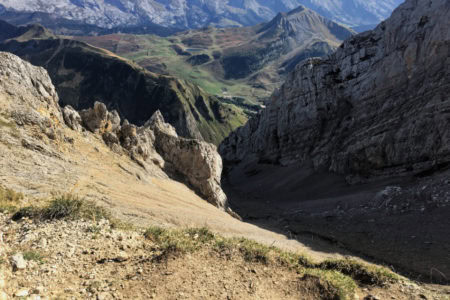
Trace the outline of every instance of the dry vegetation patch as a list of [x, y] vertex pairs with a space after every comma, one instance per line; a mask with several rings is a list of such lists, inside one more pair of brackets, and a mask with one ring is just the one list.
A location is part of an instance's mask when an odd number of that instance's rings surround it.
[[[382, 267], [370, 266], [353, 260], [338, 260], [316, 263], [304, 255], [266, 246], [244, 238], [226, 238], [213, 232], [208, 227], [171, 229], [154, 226], [144, 230], [117, 222], [107, 210], [93, 203], [72, 195], [56, 195], [50, 200], [44, 201], [38, 206], [29, 205], [18, 209], [15, 214], [0, 214], [1, 227], [4, 232], [6, 241], [11, 247], [8, 256], [21, 253], [28, 267], [11, 273], [7, 292], [11, 295], [26, 288], [29, 293], [39, 290], [42, 299], [96, 299], [295, 299], [355, 299], [355, 295], [368, 295], [367, 288], [388, 291], [397, 287], [403, 279]], [[23, 199], [11, 191], [2, 189], [2, 199]], [[10, 261], [2, 261], [3, 265], [9, 268]]]

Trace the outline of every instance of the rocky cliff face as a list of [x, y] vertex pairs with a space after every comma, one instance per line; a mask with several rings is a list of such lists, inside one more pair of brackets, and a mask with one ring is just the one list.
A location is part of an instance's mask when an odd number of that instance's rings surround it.
[[146, 127], [154, 131], [155, 139], [154, 144], [156, 149], [172, 169], [186, 177], [189, 183], [197, 189], [201, 195], [211, 203], [220, 208], [227, 208], [227, 197], [221, 188], [222, 160], [215, 146], [198, 140], [187, 139], [178, 137], [174, 128], [165, 122], [159, 110], [152, 117], [146, 125]]
[[[271, 1], [264, 0], [248, 1], [229, 1], [210, 0], [206, 1], [190, 0], [173, 0], [167, 1], [147, 0], [143, 1], [131, 0], [106, 1], [92, 0], [36, 1], [30, 0], [0, 0], [0, 11], [14, 12], [13, 19], [29, 19], [26, 13], [37, 12], [51, 14], [51, 17], [43, 15], [39, 17], [47, 21], [52, 20], [70, 29], [77, 25], [76, 20], [89, 25], [83, 30], [96, 31], [93, 25], [104, 28], [121, 27], [155, 24], [171, 27], [188, 28], [200, 28], [208, 25], [229, 26], [247, 26], [270, 20], [279, 12], [284, 12], [294, 9], [300, 5], [304, 5], [319, 12], [326, 17], [351, 26], [375, 24], [386, 18], [395, 7], [400, 4], [400, 0], [367, 1], [357, 0], [334, 1], [328, 0], [293, 0]], [[19, 13], [27, 16], [22, 18]]]
[[[61, 111], [58, 104], [59, 99], [55, 89], [46, 71], [42, 68], [35, 67], [30, 64], [23, 61], [14, 55], [7, 53], [1, 53], [0, 66], [0, 102], [2, 106], [1, 115], [5, 118], [12, 119], [18, 126], [36, 126], [49, 140], [61, 140], [60, 126], [64, 123]], [[4, 120], [1, 124], [10, 128], [16, 127]], [[21, 144], [31, 146], [29, 140], [24, 137]]]
[[450, 160], [450, 62], [449, 58], [450, 36], [450, 3], [445, 0], [431, 2], [408, 0], [393, 12], [393, 16], [373, 30], [348, 39], [336, 52], [325, 59], [311, 59], [303, 63], [292, 72], [280, 90], [273, 95], [270, 105], [261, 113], [231, 135], [220, 147], [220, 151], [226, 161], [239, 161], [252, 157], [261, 161], [284, 165], [295, 164], [305, 165], [311, 163], [316, 170], [326, 170], [348, 175], [348, 179], [363, 179], [375, 176], [389, 176], [412, 173], [418, 173], [448, 165]]
[[[158, 168], [167, 174], [191, 185], [199, 194], [211, 203], [222, 209], [227, 208], [226, 197], [220, 187], [220, 177], [222, 169], [222, 162], [215, 146], [202, 141], [185, 139], [178, 137], [174, 128], [165, 122], [159, 110], [144, 127], [138, 127], [120, 119], [117, 111], [109, 112], [104, 104], [96, 102], [93, 108], [78, 112], [67, 105], [61, 112], [58, 102], [58, 96], [49, 76], [45, 69], [34, 66], [9, 53], [0, 52], [0, 143], [12, 147], [22, 147], [58, 160], [58, 165], [66, 161], [64, 149], [75, 141], [73, 137], [68, 137], [66, 124], [80, 135], [87, 135], [86, 129], [96, 135], [100, 135], [108, 146], [116, 153], [128, 155], [145, 170]], [[38, 163], [46, 164], [42, 160]]]
[[144, 169], [149, 164], [160, 167], [170, 175], [180, 177], [189, 184], [203, 197], [212, 204], [223, 209], [227, 209], [227, 198], [220, 186], [222, 167], [222, 160], [214, 145], [199, 140], [182, 138], [177, 135], [175, 128], [165, 122], [161, 113], [157, 111], [144, 126], [140, 127], [131, 124], [126, 120], [122, 123], [117, 111], [109, 112], [103, 103], [96, 102], [92, 108], [76, 112], [71, 106], [66, 106], [63, 111], [64, 119], [69, 127], [80, 132], [85, 128], [94, 133], [101, 135], [105, 143], [114, 151], [119, 154], [126, 153]]

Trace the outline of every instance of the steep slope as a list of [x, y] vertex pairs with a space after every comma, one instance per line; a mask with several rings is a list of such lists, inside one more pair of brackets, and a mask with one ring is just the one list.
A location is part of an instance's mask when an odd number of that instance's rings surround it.
[[[149, 0], [140, 1], [134, 0], [103, 1], [99, 0], [83, 0], [77, 1], [65, 0], [61, 1], [9, 0], [1, 0], [0, 3], [7, 14], [16, 15], [16, 19], [27, 19], [31, 13], [37, 12], [51, 14], [51, 17], [43, 17], [47, 21], [54, 20], [54, 24], [71, 25], [71, 21], [76, 24], [80, 22], [89, 25], [94, 25], [102, 28], [125, 27], [133, 27], [145, 25], [151, 26], [160, 25], [167, 27], [186, 28], [199, 28], [210, 25], [222, 27], [237, 26], [248, 26], [272, 19], [277, 13], [292, 10], [300, 5], [304, 5], [335, 21], [351, 26], [357, 26], [375, 24], [388, 17], [391, 11], [402, 2], [398, 0], [368, 1], [356, 0], [333, 1], [329, 0], [250, 0], [241, 1], [229, 0], [225, 1], [213, 0], [206, 1], [192, 0], [171, 0], [167, 1]], [[93, 27], [85, 29], [92, 31]]]
[[[212, 152], [214, 147], [203, 142], [178, 138], [170, 125], [164, 124], [158, 112], [145, 126], [139, 128], [126, 122], [121, 123], [116, 112], [108, 112], [103, 104], [96, 103], [94, 107], [78, 113], [67, 106], [61, 112], [56, 91], [45, 69], [34, 66], [9, 53], [0, 52], [0, 257], [0, 298], [7, 300], [13, 298], [45, 299], [68, 298], [93, 299], [167, 299], [182, 298], [279, 299], [318, 298], [341, 299], [365, 298], [376, 293], [378, 297], [394, 296], [401, 300], [440, 296], [426, 286], [422, 287], [384, 268], [336, 254], [331, 245], [324, 249], [330, 253], [309, 250], [306, 246], [282, 236], [241, 222], [199, 198], [187, 186], [168, 177], [164, 164], [176, 163], [175, 168], [198, 164], [183, 176], [203, 176], [205, 160], [198, 157], [208, 146]], [[174, 147], [159, 153], [166, 158], [156, 156], [165, 143], [184, 145], [181, 153]], [[308, 258], [273, 246], [308, 252]], [[120, 141], [106, 145], [115, 134]], [[265, 244], [259, 244], [247, 238], [256, 238]]]
[[[112, 209], [114, 214], [124, 220], [129, 220], [138, 225], [158, 224], [162, 226], [207, 225], [226, 234], [244, 234], [271, 243], [274, 238], [289, 247], [302, 247], [297, 243], [288, 241], [283, 237], [240, 222], [217, 207], [203, 200], [193, 190], [201, 190], [194, 180], [188, 180], [187, 176], [207, 184], [208, 179], [220, 174], [221, 161], [212, 145], [196, 140], [188, 140], [176, 137], [171, 126], [161, 122], [161, 117], [158, 113], [144, 126], [139, 128], [126, 122], [120, 122], [117, 113], [106, 111], [106, 107], [99, 103], [87, 110], [78, 113], [66, 106], [62, 111], [58, 104], [58, 94], [45, 69], [34, 66], [9, 53], [0, 52], [0, 168], [1, 188], [10, 188], [25, 195], [31, 202], [46, 198], [55, 193], [69, 193], [95, 201]], [[174, 146], [168, 152], [164, 149], [170, 145]], [[182, 150], [177, 152], [177, 144], [181, 145]], [[113, 140], [115, 134], [119, 139]]]
[[260, 159], [282, 164], [303, 163], [311, 160], [315, 168], [346, 174], [353, 174], [363, 176], [420, 172], [437, 164], [447, 162], [450, 154], [448, 113], [449, 65], [448, 55], [449, 38], [448, 3], [434, 2], [430, 9], [421, 2], [415, 5], [409, 0], [387, 21], [379, 25], [375, 30], [348, 39], [337, 52], [325, 59], [311, 59], [296, 68], [279, 91], [274, 94], [268, 108], [229, 138], [222, 146], [222, 151], [228, 160], [240, 160], [249, 154], [255, 153]]
[[[251, 215], [251, 206], [246, 199], [253, 198], [252, 207], [263, 202], [269, 203], [284, 213], [294, 231], [312, 231], [344, 243], [349, 247], [413, 271], [425, 274], [434, 266], [443, 264], [450, 242], [448, 238], [450, 192], [448, 182], [450, 159], [450, 85], [450, 62], [448, 54], [450, 45], [450, 2], [442, 0], [430, 2], [410, 0], [401, 5], [387, 21], [381, 23], [376, 29], [348, 39], [335, 53], [324, 59], [311, 59], [298, 66], [289, 76], [285, 84], [273, 96], [268, 107], [223, 142], [219, 149], [223, 158], [230, 162], [242, 162], [227, 174], [232, 188], [247, 197], [233, 202], [248, 206], [246, 211]], [[450, 272], [448, 265], [439, 269], [447, 279]]]
[[36, 25], [20, 27], [20, 35], [14, 38], [3, 41], [0, 45], [0, 50], [14, 53], [30, 61], [32, 64], [45, 67], [49, 72], [60, 96], [61, 105], [71, 104], [75, 109], [82, 109], [92, 107], [95, 101], [100, 100], [106, 104], [110, 109], [116, 109], [121, 117], [137, 125], [142, 125], [152, 116], [155, 111], [160, 110], [167, 121], [173, 125], [182, 136], [203, 139], [216, 143], [220, 142], [230, 131], [246, 121], [246, 117], [240, 110], [230, 105], [223, 104], [217, 99], [209, 95], [198, 87], [186, 81], [167, 76], [161, 76], [147, 71], [131, 62], [121, 58], [107, 51], [90, 46], [84, 43], [72, 40], [33, 34], [46, 30]]
[[[47, 148], [53, 143], [63, 143], [67, 140], [64, 136], [64, 123], [77, 132], [82, 132], [84, 127], [95, 134], [99, 134], [112, 150], [119, 154], [126, 154], [145, 169], [153, 169], [158, 173], [174, 176], [187, 183], [209, 202], [221, 209], [227, 209], [227, 199], [220, 186], [220, 180], [222, 169], [222, 161], [216, 150], [216, 146], [197, 140], [191, 140], [178, 137], [174, 128], [165, 122], [160, 112], [156, 112], [143, 127], [138, 127], [126, 121], [122, 122], [117, 111], [109, 112], [104, 104], [96, 102], [93, 108], [77, 112], [67, 105], [61, 112], [58, 102], [58, 95], [47, 74], [42, 68], [37, 68], [25, 63], [17, 57], [10, 53], [0, 53], [2, 60], [0, 67], [4, 75], [1, 90], [2, 95], [10, 95], [2, 97], [2, 115], [8, 119], [1, 124], [16, 130], [7, 143], [13, 142], [21, 136], [22, 147], [41, 150], [43, 154], [59, 157], [57, 153]], [[30, 135], [31, 130], [22, 132], [18, 131], [15, 124], [27, 127], [34, 126], [41, 129]], [[21, 97], [15, 104], [12, 99]]]

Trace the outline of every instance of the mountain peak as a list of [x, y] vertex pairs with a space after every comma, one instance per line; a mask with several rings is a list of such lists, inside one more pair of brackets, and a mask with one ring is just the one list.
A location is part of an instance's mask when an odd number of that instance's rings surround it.
[[257, 32], [261, 34], [261, 39], [270, 39], [281, 35], [284, 36], [290, 36], [298, 40], [302, 40], [321, 37], [328, 40], [344, 40], [352, 35], [353, 31], [343, 26], [325, 18], [304, 6], [300, 6], [286, 13], [279, 13], [274, 19], [267, 23]]
[[289, 19], [298, 15], [310, 12], [313, 12], [310, 10], [302, 5], [301, 5], [296, 8], [287, 12], [280, 12], [269, 22], [279, 22], [284, 19]]
[[34, 39], [52, 38], [55, 37], [52, 32], [47, 29], [39, 24], [32, 24], [30, 25], [17, 27], [4, 21], [0, 20], [0, 42], [9, 39], [25, 40]]
[[[276, 16], [278, 12], [285, 12], [291, 10], [290, 14], [294, 14], [304, 11], [307, 7], [332, 20], [352, 26], [365, 25], [378, 23], [388, 16], [402, 0], [378, 0], [375, 5], [374, 1], [350, 0], [337, 1], [329, 0], [300, 0], [278, 1], [256, 0], [248, 1], [224, 0], [210, 0], [206, 1], [190, 0], [171, 0], [157, 1], [123, 0], [106, 1], [100, 0], [81, 1], [69, 0], [48, 0], [44, 1], [18, 0], [0, 0], [0, 14], [12, 13], [11, 22], [20, 19], [26, 15], [35, 12], [49, 14], [46, 19], [62, 25], [75, 22], [79, 22], [86, 25], [110, 29], [143, 26], [154, 24], [172, 28], [191, 29], [214, 25], [219, 27], [242, 26], [252, 26], [271, 19]], [[54, 28], [46, 23], [47, 27]]]
[[290, 11], [285, 15], [290, 16], [301, 13], [302, 13], [310, 10], [305, 7], [306, 6], [301, 5], [296, 8]]

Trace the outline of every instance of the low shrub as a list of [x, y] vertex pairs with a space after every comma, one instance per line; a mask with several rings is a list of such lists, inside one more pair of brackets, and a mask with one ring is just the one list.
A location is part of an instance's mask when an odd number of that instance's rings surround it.
[[88, 201], [70, 194], [56, 196], [46, 205], [42, 207], [29, 206], [19, 209], [12, 217], [13, 220], [19, 220], [25, 217], [35, 219], [48, 220], [50, 221], [62, 219], [68, 219], [72, 220], [81, 219], [94, 220], [92, 221], [103, 219], [111, 219], [111, 214], [104, 208], [92, 201]]
[[25, 260], [38, 262], [38, 263], [42, 264], [44, 261], [44, 255], [36, 251], [26, 251], [23, 253], [23, 257]]
[[0, 212], [15, 212], [20, 202], [20, 201], [24, 199], [24, 195], [22, 193], [18, 193], [11, 189], [5, 188], [1, 186], [0, 187]]

